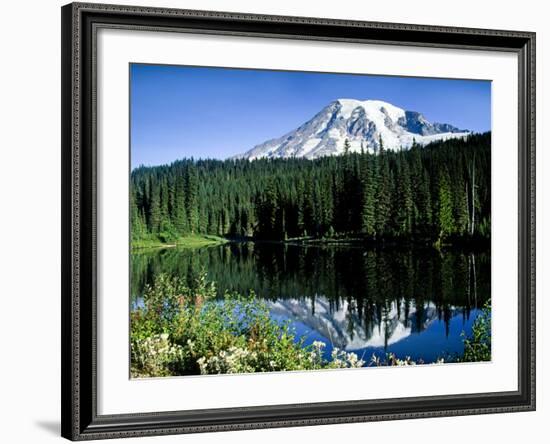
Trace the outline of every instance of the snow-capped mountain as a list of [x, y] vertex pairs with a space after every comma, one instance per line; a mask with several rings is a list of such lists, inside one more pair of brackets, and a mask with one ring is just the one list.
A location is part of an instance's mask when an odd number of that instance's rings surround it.
[[339, 99], [329, 104], [311, 119], [296, 129], [278, 138], [267, 141], [236, 157], [248, 159], [302, 157], [314, 159], [322, 156], [344, 154], [345, 139], [349, 140], [350, 152], [360, 152], [362, 148], [366, 152], [376, 153], [379, 148], [380, 136], [385, 149], [394, 150], [407, 149], [413, 144], [413, 140], [423, 145], [433, 141], [467, 136], [471, 133], [466, 130], [461, 130], [447, 123], [431, 123], [419, 112], [404, 110], [386, 102], [374, 100]]

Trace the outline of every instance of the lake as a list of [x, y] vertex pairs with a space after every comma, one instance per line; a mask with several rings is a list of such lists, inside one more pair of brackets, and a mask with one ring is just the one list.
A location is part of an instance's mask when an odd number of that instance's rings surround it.
[[225, 290], [246, 294], [251, 290], [268, 304], [272, 318], [280, 322], [290, 321], [299, 336], [305, 337], [307, 345], [318, 339], [328, 344], [325, 351], [327, 358], [334, 347], [355, 352], [368, 363], [373, 354], [383, 358], [390, 352], [398, 357], [433, 362], [439, 358], [451, 358], [463, 352], [462, 333], [470, 334], [473, 322], [483, 305], [490, 297], [490, 251], [437, 250], [429, 248], [386, 249], [368, 249], [361, 245], [306, 245], [271, 242], [231, 242], [226, 244], [194, 249], [170, 248], [132, 251], [131, 280], [131, 301], [134, 308], [142, 297], [145, 285], [151, 284], [156, 274], [167, 273], [186, 278], [191, 282], [204, 270], [208, 273], [208, 279], [216, 283], [219, 298], [223, 299]]

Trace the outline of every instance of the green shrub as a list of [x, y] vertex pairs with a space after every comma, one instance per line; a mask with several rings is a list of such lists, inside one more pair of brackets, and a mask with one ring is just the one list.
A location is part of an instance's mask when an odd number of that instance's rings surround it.
[[471, 336], [466, 337], [463, 332], [464, 355], [458, 360], [462, 362], [468, 362], [491, 361], [491, 311], [490, 300], [487, 301], [482, 310], [473, 323]]

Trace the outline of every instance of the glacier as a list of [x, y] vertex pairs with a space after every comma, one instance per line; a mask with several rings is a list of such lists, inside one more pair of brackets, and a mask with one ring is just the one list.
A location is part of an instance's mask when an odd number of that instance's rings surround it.
[[311, 119], [292, 131], [278, 138], [272, 139], [255, 146], [251, 149], [234, 157], [252, 160], [262, 158], [285, 158], [300, 157], [311, 159], [333, 155], [339, 155], [345, 153], [345, 141], [349, 141], [349, 151], [376, 153], [380, 150], [380, 139], [385, 149], [397, 151], [410, 148], [414, 141], [421, 146], [433, 141], [467, 137], [472, 131], [460, 129], [448, 123], [429, 122], [420, 112], [408, 111], [383, 101], [375, 100], [338, 99], [327, 105]]

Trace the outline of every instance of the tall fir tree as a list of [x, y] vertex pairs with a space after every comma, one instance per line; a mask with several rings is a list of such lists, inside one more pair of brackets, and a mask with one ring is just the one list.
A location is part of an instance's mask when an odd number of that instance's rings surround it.
[[396, 225], [396, 234], [399, 236], [406, 236], [411, 233], [413, 213], [413, 199], [410, 172], [407, 160], [401, 155], [398, 159], [398, 164], [396, 186], [395, 219]]
[[460, 235], [464, 235], [468, 234], [469, 221], [468, 200], [468, 189], [461, 170], [459, 171], [453, 185], [454, 192], [453, 195], [453, 214], [455, 222], [454, 229], [455, 234]]
[[187, 166], [185, 180], [185, 209], [186, 211], [188, 228], [191, 233], [195, 233], [198, 231], [199, 221], [198, 194], [198, 175], [196, 165], [191, 161]]
[[453, 231], [453, 224], [454, 220], [453, 215], [453, 210], [451, 188], [449, 175], [446, 169], [442, 168], [439, 173], [438, 188], [438, 218], [439, 238], [447, 238]]
[[185, 186], [185, 182], [183, 174], [179, 171], [176, 174], [175, 185], [174, 208], [174, 223], [176, 231], [181, 235], [185, 234], [188, 230], [188, 220], [186, 210]]
[[160, 192], [161, 187], [157, 183], [153, 178], [150, 182], [151, 192], [150, 191], [151, 199], [149, 219], [149, 229], [151, 233], [157, 234], [160, 232], [162, 217], [161, 197]]
[[[376, 216], [375, 220], [376, 230], [376, 236], [379, 238], [389, 234], [389, 225], [391, 214], [392, 203], [391, 201], [393, 188], [391, 178], [389, 166], [389, 160], [387, 154], [382, 150], [377, 157], [378, 183], [376, 197]], [[383, 143], [379, 146], [383, 147]]]
[[369, 237], [374, 237], [376, 230], [376, 213], [375, 209], [376, 187], [375, 163], [372, 156], [363, 154], [361, 163], [362, 167], [361, 172], [361, 231]]

